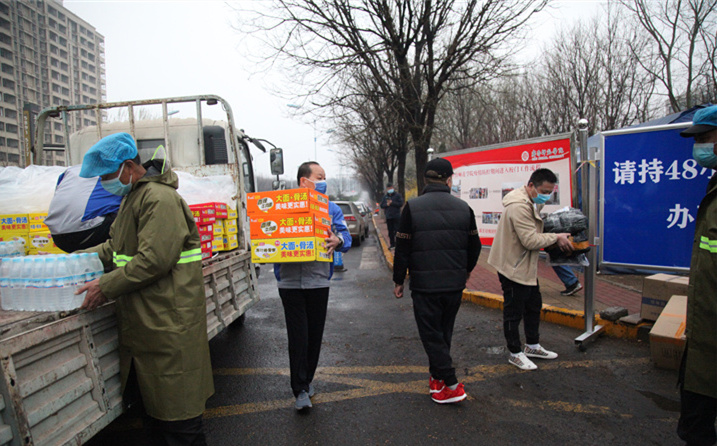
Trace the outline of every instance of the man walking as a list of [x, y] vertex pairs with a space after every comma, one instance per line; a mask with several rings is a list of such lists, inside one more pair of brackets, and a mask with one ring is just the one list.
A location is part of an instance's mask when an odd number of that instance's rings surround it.
[[[509, 362], [522, 370], [533, 370], [538, 368], [529, 358], [555, 359], [559, 355], [543, 348], [539, 343], [539, 327], [542, 299], [537, 278], [537, 265], [540, 250], [556, 243], [563, 251], [572, 252], [572, 245], [568, 238], [570, 233], [543, 233], [543, 221], [540, 217], [540, 211], [553, 192], [557, 179], [556, 175], [548, 169], [537, 169], [532, 174], [526, 186], [513, 190], [503, 198], [504, 211], [499, 222], [496, 235], [490, 250], [488, 263], [497, 270], [504, 297], [503, 319], [504, 333], [510, 353]], [[526, 341], [525, 349], [521, 349], [519, 326], [523, 318]]]
[[[334, 268], [333, 262], [299, 262], [275, 264], [274, 270], [284, 311], [287, 329], [292, 393], [296, 399], [295, 408], [301, 410], [312, 407], [310, 398], [314, 396], [315, 391], [312, 382], [318, 363], [327, 311], [330, 281]], [[329, 201], [329, 211], [336, 234], [330, 230], [329, 237], [325, 240], [329, 254], [336, 251], [347, 252], [351, 246], [352, 241], [341, 210], [335, 203]], [[318, 163], [310, 161], [302, 164], [298, 169], [297, 180], [299, 187], [313, 189], [325, 195], [327, 188], [325, 171]]]
[[387, 225], [390, 247], [389, 245], [390, 250], [395, 248], [395, 240], [401, 213], [401, 208], [403, 205], [403, 198], [395, 189], [392, 183], [387, 184], [386, 194], [381, 201], [380, 207], [383, 208]]
[[177, 192], [178, 178], [165, 160], [151, 160], [141, 165], [135, 142], [129, 133], [119, 133], [105, 137], [92, 147], [84, 157], [80, 176], [84, 178], [101, 177], [102, 185], [108, 192], [124, 197], [107, 241], [84, 252], [97, 252], [104, 265], [113, 268], [110, 272], [80, 288], [77, 294], [88, 291], [81, 308], [91, 310], [111, 299], [116, 301], [119, 335], [120, 371], [125, 401], [131, 402], [133, 396], [140, 397], [148, 417], [146, 422], [152, 444], [206, 445], [201, 418], [207, 401], [214, 391], [207, 335], [205, 296], [199, 234], [189, 207]]
[[[686, 331], [687, 342], [680, 370], [681, 412], [677, 430], [679, 437], [690, 445], [714, 445], [717, 441], [715, 426], [717, 415], [717, 297], [717, 203], [717, 177], [714, 173], [708, 185], [706, 194], [700, 203], [695, 223], [696, 227], [692, 251], [687, 306]], [[717, 105], [697, 110], [693, 118], [693, 125], [679, 134], [684, 137], [694, 137], [693, 157], [700, 166], [717, 171]]]
[[403, 296], [406, 273], [410, 269], [410, 286], [412, 293], [414, 313], [420, 337], [429, 360], [429, 394], [435, 403], [454, 403], [466, 398], [464, 387], [457, 379], [450, 354], [452, 335], [456, 316], [459, 309], [467, 278], [477, 263], [481, 248], [473, 210], [463, 201], [451, 195], [453, 168], [448, 160], [437, 158], [427, 163], [424, 174], [426, 185], [421, 196], [409, 201], [404, 208], [401, 216], [394, 261], [393, 279], [395, 284], [394, 294], [398, 299]]

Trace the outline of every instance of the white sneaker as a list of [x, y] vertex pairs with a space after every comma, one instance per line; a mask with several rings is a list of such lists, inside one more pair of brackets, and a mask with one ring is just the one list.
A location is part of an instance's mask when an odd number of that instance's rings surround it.
[[529, 358], [528, 360], [527, 356], [522, 352], [515, 355], [511, 354], [509, 359], [509, 363], [514, 365], [520, 369], [525, 370], [534, 370], [538, 368]]
[[558, 356], [558, 354], [554, 352], [546, 350], [541, 346], [537, 349], [533, 349], [525, 345], [524, 352], [527, 357], [535, 358], [548, 359], [556, 359]]

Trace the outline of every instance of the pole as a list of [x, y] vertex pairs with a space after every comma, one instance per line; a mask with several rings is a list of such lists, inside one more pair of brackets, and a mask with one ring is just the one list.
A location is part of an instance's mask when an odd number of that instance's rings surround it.
[[584, 315], [585, 325], [585, 332], [574, 340], [580, 351], [585, 351], [587, 342], [595, 339], [604, 328], [599, 325], [595, 326], [594, 309], [597, 251], [599, 244], [599, 239], [596, 235], [597, 222], [598, 218], [597, 209], [598, 163], [595, 148], [588, 150], [587, 144], [588, 122], [584, 118], [578, 121], [581, 169], [581, 177], [582, 183], [581, 192], [583, 212], [588, 219], [588, 238], [591, 248], [587, 255], [589, 265], [585, 269], [584, 277], [585, 285]]

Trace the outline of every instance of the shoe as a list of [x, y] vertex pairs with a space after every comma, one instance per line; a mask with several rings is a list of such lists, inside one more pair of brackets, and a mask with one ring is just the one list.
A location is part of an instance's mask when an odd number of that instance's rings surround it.
[[579, 281], [577, 282], [576, 282], [572, 285], [568, 287], [564, 290], [559, 293], [563, 296], [571, 296], [580, 291], [583, 287]]
[[297, 411], [300, 411], [307, 408], [311, 408], [312, 404], [309, 395], [306, 391], [301, 391], [299, 395], [297, 396], [296, 400], [295, 407]]
[[343, 266], [338, 266], [334, 268], [335, 273], [336, 272], [343, 272], [348, 271], [346, 270], [348, 269]]
[[524, 352], [525, 356], [533, 358], [550, 359], [556, 359], [558, 356], [558, 354], [554, 352], [546, 350], [541, 346], [537, 349], [533, 349], [525, 345]]
[[431, 395], [432, 400], [437, 403], [441, 404], [458, 402], [464, 400], [467, 396], [464, 390], [464, 385], [460, 382], [455, 390], [450, 389], [448, 386], [444, 386], [443, 389], [438, 392]]
[[529, 359], [527, 358], [526, 354], [522, 352], [515, 355], [510, 354], [509, 363], [514, 365], [522, 370], [534, 370], [538, 367]]
[[308, 394], [309, 398], [313, 398], [313, 397], [315, 394], [315, 389], [313, 385], [314, 384], [310, 384]]
[[429, 376], [429, 383], [430, 393], [432, 394], [440, 392], [445, 386], [443, 380], [439, 380], [435, 379], [431, 376], [430, 378]]

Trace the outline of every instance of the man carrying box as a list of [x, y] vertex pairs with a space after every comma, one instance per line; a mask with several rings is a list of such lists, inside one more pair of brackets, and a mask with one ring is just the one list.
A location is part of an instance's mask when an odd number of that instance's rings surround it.
[[[295, 409], [300, 410], [312, 407], [310, 398], [314, 395], [314, 388], [311, 383], [318, 364], [327, 310], [330, 281], [333, 271], [333, 262], [311, 262], [278, 263], [273, 266], [284, 310], [288, 336], [291, 382], [292, 391], [296, 399]], [[348, 252], [352, 240], [345, 223], [343, 213], [335, 203], [329, 201], [329, 211], [336, 234], [329, 230], [329, 237], [325, 239], [329, 256], [335, 251]], [[313, 189], [322, 194], [326, 193], [325, 171], [318, 163], [309, 161], [302, 164], [298, 169], [297, 180], [299, 187]]]
[[[677, 430], [679, 437], [690, 445], [713, 445], [717, 440], [715, 425], [717, 414], [717, 293], [717, 199], [717, 175], [713, 175], [708, 185], [706, 194], [700, 203], [695, 223], [696, 227], [691, 260], [687, 305], [686, 328], [687, 342], [680, 371], [681, 412]], [[693, 157], [701, 167], [717, 170], [717, 105], [697, 110], [693, 118], [693, 125], [680, 133], [681, 137], [694, 137]]]

